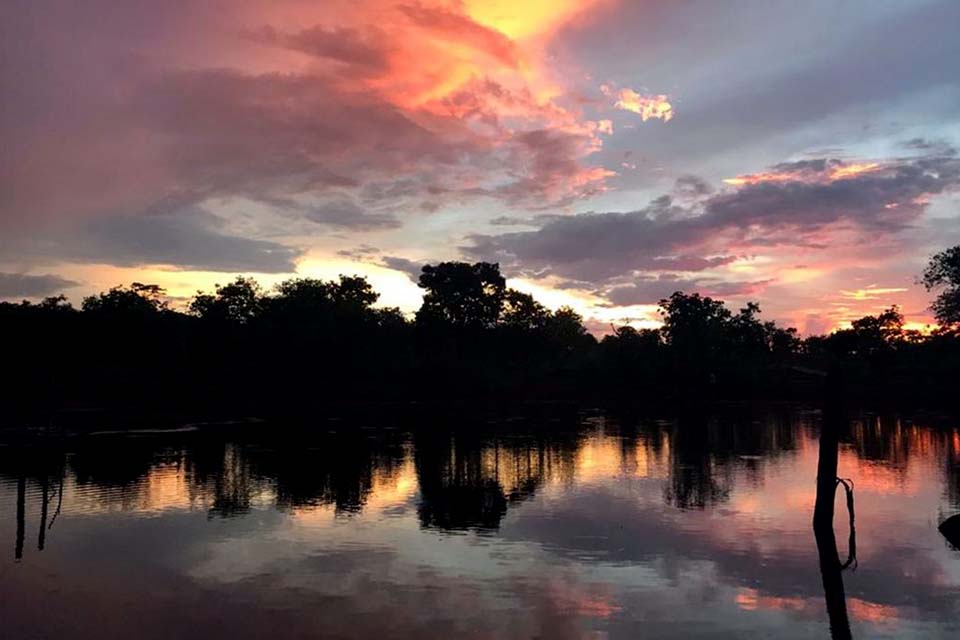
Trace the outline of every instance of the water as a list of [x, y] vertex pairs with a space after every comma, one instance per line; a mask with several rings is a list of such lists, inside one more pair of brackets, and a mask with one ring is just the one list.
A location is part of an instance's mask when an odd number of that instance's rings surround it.
[[[311, 435], [272, 435], [269, 428], [130, 435], [102, 434], [69, 441], [62, 452], [0, 448], [0, 615], [3, 638], [540, 638], [735, 637], [824, 638], [831, 633], [812, 522], [820, 420], [816, 413], [784, 412], [770, 415], [713, 419], [707, 422], [645, 421], [630, 423], [602, 417], [582, 418], [578, 424], [514, 421], [466, 428], [377, 428], [322, 420]], [[838, 474], [855, 482], [857, 567], [842, 572], [843, 600], [853, 638], [955, 637], [960, 629], [960, 554], [936, 531], [939, 522], [960, 510], [960, 427], [864, 416], [850, 424], [840, 447]], [[838, 490], [835, 526], [841, 560], [847, 558], [848, 524], [843, 492]]]

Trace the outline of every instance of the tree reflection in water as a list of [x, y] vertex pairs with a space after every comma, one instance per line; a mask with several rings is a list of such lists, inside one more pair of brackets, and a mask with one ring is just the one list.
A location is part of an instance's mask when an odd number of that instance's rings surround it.
[[[842, 572], [849, 567], [856, 567], [856, 537], [852, 481], [841, 479], [837, 476], [840, 434], [846, 423], [838, 403], [828, 399], [820, 434], [816, 497], [813, 524], [832, 639], [837, 640], [852, 638], [847, 610]], [[849, 517], [849, 540], [847, 560], [841, 564], [834, 528], [834, 509], [837, 486], [844, 486]]]

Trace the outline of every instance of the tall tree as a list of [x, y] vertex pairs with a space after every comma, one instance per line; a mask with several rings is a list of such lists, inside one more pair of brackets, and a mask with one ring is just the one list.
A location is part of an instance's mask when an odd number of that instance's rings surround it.
[[437, 265], [424, 265], [418, 285], [426, 291], [421, 308], [417, 314], [417, 323], [444, 322], [458, 327], [487, 328], [495, 326], [501, 315], [506, 289], [505, 278], [501, 275], [498, 264], [482, 262], [472, 264], [461, 262], [444, 262]]
[[955, 246], [934, 255], [931, 259], [921, 279], [928, 291], [939, 288], [940, 292], [931, 306], [936, 318], [943, 326], [960, 325], [960, 246]]
[[260, 286], [253, 278], [238, 276], [234, 281], [226, 285], [216, 285], [214, 294], [198, 293], [190, 305], [190, 311], [204, 319], [230, 323], [243, 324], [247, 323], [253, 319], [262, 308], [262, 292]]
[[[84, 298], [82, 302], [82, 308], [84, 312], [106, 316], [127, 318], [149, 316], [167, 310], [167, 303], [163, 298], [165, 290], [154, 284], [143, 284], [135, 281], [129, 287], [123, 286], [118, 286], [97, 295]], [[45, 308], [55, 308], [61, 306], [57, 298], [47, 298], [43, 304]]]

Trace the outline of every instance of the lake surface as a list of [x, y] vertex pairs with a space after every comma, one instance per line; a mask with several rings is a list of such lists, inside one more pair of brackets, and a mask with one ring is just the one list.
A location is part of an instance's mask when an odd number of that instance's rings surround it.
[[[5, 638], [563, 638], [718, 637], [824, 638], [831, 634], [812, 518], [815, 496], [820, 414], [786, 411], [705, 419], [629, 421], [597, 416], [566, 420], [525, 420], [396, 426], [386, 421], [322, 421], [293, 433], [268, 426], [122, 435], [107, 433], [69, 440], [61, 449], [0, 447], [0, 634]], [[848, 423], [840, 445], [838, 475], [854, 482], [857, 563], [842, 573], [843, 601], [853, 638], [957, 637], [960, 632], [960, 555], [936, 530], [941, 520], [960, 511], [960, 426], [864, 415]], [[839, 490], [835, 523], [840, 559], [847, 559], [848, 525], [844, 491]]]

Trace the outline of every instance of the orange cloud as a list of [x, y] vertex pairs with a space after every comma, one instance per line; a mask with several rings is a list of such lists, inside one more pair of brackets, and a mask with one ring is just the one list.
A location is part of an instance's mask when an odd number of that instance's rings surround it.
[[856, 176], [865, 173], [873, 172], [881, 167], [878, 163], [853, 163], [835, 167], [830, 170], [829, 177], [831, 181], [840, 180]]
[[742, 186], [768, 183], [801, 182], [813, 184], [818, 183], [828, 183], [851, 178], [867, 173], [877, 171], [882, 168], [880, 164], [875, 162], [857, 163], [847, 163], [835, 161], [807, 162], [785, 163], [772, 171], [741, 175], [723, 180], [724, 183], [734, 186]]
[[859, 301], [866, 300], [873, 300], [886, 297], [890, 294], [906, 292], [908, 289], [900, 287], [894, 287], [884, 288], [873, 285], [869, 285], [868, 287], [854, 290], [840, 290], [839, 293], [842, 298]]
[[616, 99], [613, 107], [639, 114], [644, 122], [650, 119], [660, 119], [666, 123], [674, 117], [673, 108], [666, 95], [660, 94], [643, 95], [629, 88], [615, 90], [605, 84], [601, 89], [605, 94]]
[[599, 4], [598, 0], [527, 0], [523, 2], [512, 0], [465, 0], [464, 5], [466, 13], [477, 22], [496, 30], [515, 40], [527, 40], [551, 34], [576, 17]]

